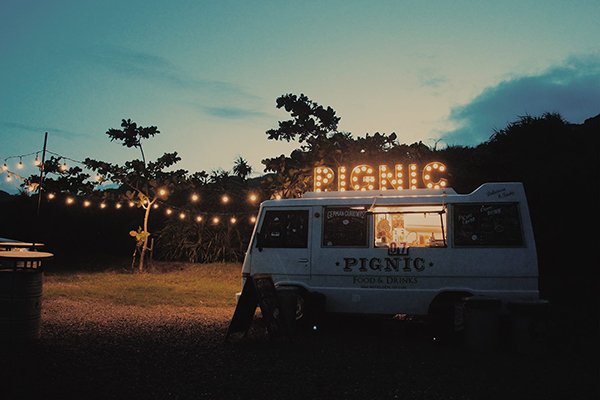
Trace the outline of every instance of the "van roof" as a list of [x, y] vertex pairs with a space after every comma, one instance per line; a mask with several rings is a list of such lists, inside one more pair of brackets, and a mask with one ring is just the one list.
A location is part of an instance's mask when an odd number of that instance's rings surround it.
[[356, 198], [391, 197], [395, 198], [404, 197], [413, 197], [434, 196], [455, 195], [457, 194], [453, 188], [446, 188], [444, 189], [424, 189], [402, 190], [381, 190], [359, 191], [352, 191], [316, 192], [306, 192], [301, 198]]
[[506, 183], [485, 183], [469, 194], [459, 194], [452, 188], [437, 189], [393, 190], [384, 190], [329, 192], [307, 192], [300, 198], [292, 199], [266, 200], [262, 205], [280, 207], [293, 206], [357, 204], [395, 204], [399, 203], [412, 204], [426, 204], [441, 203], [494, 201], [505, 202], [509, 201], [514, 202], [525, 201], [525, 195], [522, 183], [518, 182], [510, 182]]

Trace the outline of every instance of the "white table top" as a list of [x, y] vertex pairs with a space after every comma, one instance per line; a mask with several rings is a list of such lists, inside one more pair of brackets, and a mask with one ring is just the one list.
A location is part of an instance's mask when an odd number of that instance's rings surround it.
[[37, 260], [41, 259], [50, 258], [54, 256], [52, 253], [45, 252], [27, 251], [0, 251], [0, 259], [4, 259], [27, 260]]

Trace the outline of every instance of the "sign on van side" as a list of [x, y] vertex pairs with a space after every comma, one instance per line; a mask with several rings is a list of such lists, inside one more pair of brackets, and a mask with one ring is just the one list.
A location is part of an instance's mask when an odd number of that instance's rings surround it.
[[[361, 272], [374, 271], [383, 271], [387, 272], [396, 271], [412, 272], [413, 270], [420, 272], [424, 271], [426, 267], [433, 267], [435, 263], [431, 262], [427, 263], [425, 259], [420, 257], [415, 258], [405, 257], [387, 257], [383, 259], [375, 257], [373, 258], [344, 258], [344, 266], [343, 271], [350, 272], [356, 270], [353, 268], [359, 266], [357, 270]], [[335, 265], [341, 265], [338, 261]]]

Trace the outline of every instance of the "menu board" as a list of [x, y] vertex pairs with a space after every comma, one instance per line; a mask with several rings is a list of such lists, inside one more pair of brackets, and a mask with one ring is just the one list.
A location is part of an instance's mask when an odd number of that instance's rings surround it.
[[322, 242], [323, 247], [345, 247], [349, 246], [356, 247], [367, 247], [367, 212], [363, 209], [358, 209], [334, 207], [327, 207], [324, 211], [323, 231]]
[[290, 333], [286, 326], [281, 309], [280, 303], [273, 280], [271, 275], [265, 274], [256, 274], [247, 279], [243, 289], [226, 335], [225, 341], [227, 341], [232, 334], [236, 333], [243, 332], [245, 338], [252, 323], [257, 305], [260, 306], [261, 311], [269, 336], [271, 340], [283, 335], [290, 337]]
[[456, 204], [453, 208], [453, 228], [454, 238], [453, 242], [455, 246], [470, 246], [491, 247], [495, 246], [514, 247], [523, 246], [524, 242], [522, 232], [518, 204], [514, 203], [504, 203], [500, 204], [490, 203], [481, 203], [479, 204]]

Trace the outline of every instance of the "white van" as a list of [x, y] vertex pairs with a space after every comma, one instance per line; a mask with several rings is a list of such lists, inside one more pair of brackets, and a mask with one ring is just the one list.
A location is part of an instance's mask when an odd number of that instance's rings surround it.
[[486, 183], [470, 194], [458, 194], [451, 188], [436, 189], [328, 192], [309, 192], [299, 199], [270, 200], [263, 202], [243, 265], [242, 273], [243, 283], [252, 274], [270, 274], [277, 286], [299, 287], [299, 305], [311, 292], [325, 295], [326, 311], [340, 313], [425, 315], [438, 308], [446, 309], [463, 296], [480, 295], [501, 299], [504, 304], [512, 300], [538, 299], [538, 268], [535, 243], [524, 189], [522, 183]]

